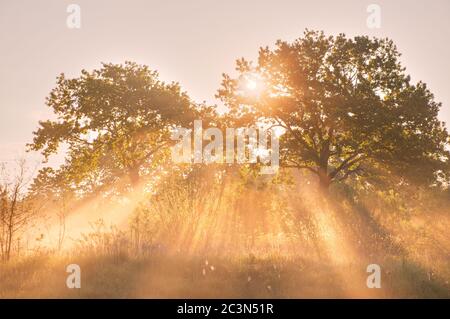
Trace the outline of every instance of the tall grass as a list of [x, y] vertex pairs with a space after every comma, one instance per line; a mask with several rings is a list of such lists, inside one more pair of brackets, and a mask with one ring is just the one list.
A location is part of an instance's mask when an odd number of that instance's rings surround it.
[[[322, 201], [307, 183], [279, 183], [261, 178], [245, 179], [236, 172], [221, 174], [202, 171], [190, 178], [167, 180], [165, 185], [142, 201], [131, 216], [126, 226], [109, 225], [100, 220], [92, 225], [92, 230], [81, 237], [73, 248], [59, 253], [49, 250], [20, 257], [0, 265], [0, 297], [67, 297], [71, 298], [128, 297], [177, 297], [182, 298], [205, 297], [261, 297], [348, 297], [380, 298], [395, 297], [450, 297], [449, 249], [450, 243], [447, 232], [450, 222], [447, 198], [428, 198], [430, 205], [420, 205], [424, 199], [405, 201], [400, 194], [355, 192], [351, 190], [334, 189], [328, 201]], [[382, 271], [382, 289], [369, 289], [366, 285], [366, 266], [372, 263], [380, 264]], [[67, 289], [65, 282], [67, 277], [66, 266], [73, 263], [79, 264], [82, 270], [82, 289]]]

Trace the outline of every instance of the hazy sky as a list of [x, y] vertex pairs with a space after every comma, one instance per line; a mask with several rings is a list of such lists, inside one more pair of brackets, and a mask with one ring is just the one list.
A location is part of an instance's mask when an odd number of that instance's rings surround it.
[[[442, 101], [441, 119], [450, 123], [450, 18], [450, 0], [380, 1], [349, 0], [337, 1], [304, 0], [281, 1], [208, 0], [114, 1], [0, 0], [0, 162], [12, 160], [23, 153], [25, 143], [30, 142], [38, 120], [49, 116], [44, 100], [55, 84], [55, 78], [61, 71], [70, 76], [78, 76], [81, 69], [99, 68], [101, 61], [118, 63], [129, 60], [148, 65], [159, 71], [162, 79], [168, 81], [178, 81], [194, 100], [215, 103], [214, 95], [220, 84], [222, 72], [233, 72], [235, 60], [240, 57], [255, 59], [259, 46], [272, 45], [278, 39], [292, 40], [302, 35], [305, 28], [324, 30], [328, 34], [366, 35], [392, 38], [402, 53], [402, 61], [413, 80], [426, 82], [438, 101]], [[66, 24], [67, 15], [66, 8], [71, 2], [81, 6], [81, 29], [69, 29]], [[372, 3], [381, 5], [381, 29], [369, 29], [366, 24], [367, 6]]]

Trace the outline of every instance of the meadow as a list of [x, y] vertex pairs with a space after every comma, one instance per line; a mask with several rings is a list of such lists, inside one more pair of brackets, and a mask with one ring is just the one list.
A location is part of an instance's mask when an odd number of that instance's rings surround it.
[[[45, 247], [21, 254], [0, 265], [0, 296], [4, 298], [446, 298], [450, 297], [449, 240], [447, 231], [450, 224], [447, 195], [431, 196], [426, 201], [434, 204], [419, 210], [413, 198], [395, 194], [378, 193], [360, 194], [357, 203], [349, 190], [334, 189], [327, 203], [305, 190], [314, 189], [314, 185], [305, 183], [301, 186], [278, 184], [243, 184], [239, 180], [229, 181], [224, 189], [219, 182], [214, 185], [202, 178], [202, 185], [196, 185], [197, 196], [189, 196], [192, 187], [171, 185], [165, 192], [157, 195], [146, 195], [131, 212], [126, 222], [121, 225], [98, 220], [69, 247], [60, 251]], [[81, 289], [69, 289], [66, 284], [67, 277], [66, 266], [75, 263], [81, 267]], [[369, 289], [366, 284], [368, 264], [381, 265], [381, 289]], [[70, 214], [66, 222], [70, 228]]]

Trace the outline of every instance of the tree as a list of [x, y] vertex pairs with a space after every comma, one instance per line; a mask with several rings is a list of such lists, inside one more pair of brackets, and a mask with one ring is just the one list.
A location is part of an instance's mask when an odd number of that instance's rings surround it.
[[39, 171], [39, 172], [33, 181], [28, 191], [29, 196], [36, 199], [46, 211], [55, 212], [59, 226], [57, 246], [59, 252], [62, 248], [66, 231], [66, 218], [70, 210], [76, 202], [76, 194], [71, 182], [63, 167], [58, 170], [49, 167], [45, 167]]
[[36, 215], [39, 209], [32, 197], [28, 196], [27, 191], [27, 186], [31, 180], [28, 176], [24, 159], [17, 162], [18, 169], [15, 175], [11, 178], [7, 173], [6, 167], [3, 164], [0, 168], [0, 252], [0, 256], [3, 261], [10, 260], [14, 240], [17, 238], [17, 234], [27, 226], [32, 217]]
[[322, 189], [327, 190], [331, 183], [344, 180], [351, 176], [359, 176], [375, 171], [402, 177], [419, 183], [431, 183], [448, 171], [449, 153], [446, 148], [449, 144], [449, 137], [444, 123], [437, 118], [441, 104], [434, 101], [433, 95], [422, 82], [413, 85], [399, 61], [400, 54], [391, 40], [358, 36], [351, 39], [342, 34], [327, 37], [321, 32], [305, 30], [304, 36], [291, 43], [278, 41], [275, 49], [261, 48], [256, 65], [242, 58], [237, 61], [238, 78], [233, 78], [224, 73], [222, 85], [217, 95], [225, 104], [237, 123], [243, 125], [265, 120], [272, 125], [282, 127], [285, 133], [280, 140], [280, 166], [308, 170], [317, 175]]
[[197, 108], [177, 83], [166, 84], [158, 79], [158, 73], [144, 66], [127, 61], [124, 65], [103, 64], [101, 69], [90, 72], [83, 69], [79, 78], [67, 79], [63, 73], [57, 79], [57, 85], [51, 92], [46, 102], [56, 116], [56, 120], [39, 121], [39, 129], [34, 132], [33, 143], [28, 145], [30, 150], [41, 151], [46, 159], [58, 151], [61, 145], [67, 145], [66, 164], [60, 169], [68, 176], [68, 180], [86, 193], [107, 185], [136, 186], [140, 181], [142, 176], [150, 173], [167, 158], [170, 141], [170, 129], [177, 125], [187, 125], [196, 118]]

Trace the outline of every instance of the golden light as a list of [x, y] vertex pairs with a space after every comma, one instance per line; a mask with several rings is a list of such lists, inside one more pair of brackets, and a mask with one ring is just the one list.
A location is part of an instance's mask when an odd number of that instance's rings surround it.
[[266, 85], [263, 78], [260, 73], [253, 72], [249, 72], [242, 77], [240, 85], [241, 93], [244, 96], [251, 97], [255, 98], [260, 96], [266, 88]]
[[246, 87], [250, 90], [256, 90], [257, 86], [257, 85], [256, 81], [252, 80], [253, 79], [248, 79], [247, 82]]

